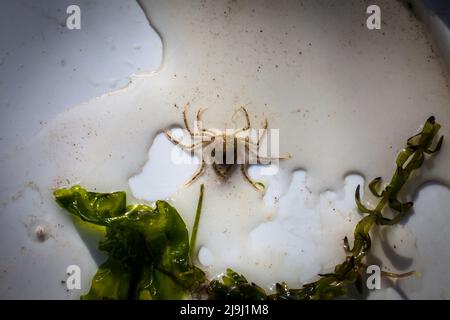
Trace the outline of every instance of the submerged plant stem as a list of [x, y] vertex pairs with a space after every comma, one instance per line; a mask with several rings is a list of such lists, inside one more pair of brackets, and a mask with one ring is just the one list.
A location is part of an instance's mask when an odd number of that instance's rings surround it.
[[191, 263], [193, 263], [196, 249], [196, 241], [198, 230], [199, 222], [200, 220], [202, 207], [204, 190], [204, 184], [201, 184], [200, 188], [200, 192], [197, 206], [195, 218], [192, 232], [190, 242], [190, 251], [189, 256], [190, 254]]

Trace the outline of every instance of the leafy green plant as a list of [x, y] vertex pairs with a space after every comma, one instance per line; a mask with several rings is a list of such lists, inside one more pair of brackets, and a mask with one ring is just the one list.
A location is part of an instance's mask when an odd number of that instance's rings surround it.
[[154, 207], [143, 205], [132, 205], [126, 206], [126, 196], [124, 192], [104, 193], [89, 192], [79, 186], [75, 186], [69, 189], [61, 189], [54, 192], [57, 203], [75, 216], [89, 223], [106, 227], [105, 238], [98, 247], [108, 255], [108, 260], [100, 266], [92, 281], [91, 290], [81, 299], [180, 299], [188, 297], [190, 293], [196, 290], [206, 280], [204, 272], [193, 265], [189, 255], [189, 244], [188, 231], [181, 217], [174, 207], [164, 201], [157, 201]]
[[[147, 205], [127, 205], [125, 192], [101, 193], [89, 192], [79, 186], [75, 186], [69, 189], [60, 189], [54, 192], [57, 203], [75, 216], [91, 224], [106, 227], [105, 238], [98, 247], [108, 254], [108, 260], [100, 266], [92, 281], [91, 290], [81, 299], [178, 299], [200, 295], [206, 292], [208, 299], [233, 299], [267, 300], [302, 299], [308, 300], [323, 299], [332, 299], [347, 294], [350, 286], [354, 285], [359, 292], [363, 290], [362, 276], [366, 267], [363, 261], [371, 247], [370, 233], [374, 226], [396, 224], [411, 211], [412, 202], [402, 203], [399, 199], [399, 194], [413, 171], [421, 167], [425, 159], [425, 154], [432, 154], [439, 151], [443, 142], [443, 136], [439, 140], [435, 148], [430, 148], [441, 127], [432, 116], [425, 123], [421, 131], [407, 140], [407, 144], [397, 157], [395, 171], [389, 183], [380, 192], [381, 178], [375, 178], [368, 186], [372, 194], [380, 200], [374, 208], [369, 208], [361, 202], [359, 185], [356, 190], [355, 199], [358, 210], [363, 216], [355, 228], [353, 248], [346, 237], [344, 241], [344, 248], [347, 254], [345, 261], [334, 267], [334, 272], [319, 275], [319, 279], [298, 289], [290, 289], [285, 282], [275, 284], [275, 293], [269, 295], [259, 286], [250, 282], [243, 276], [230, 269], [226, 273], [221, 279], [208, 282], [204, 273], [194, 265], [195, 245], [201, 212], [204, 189], [202, 184], [190, 243], [185, 224], [176, 209], [164, 201], [156, 201], [153, 208]], [[395, 212], [394, 218], [388, 218], [384, 213], [388, 207]], [[409, 276], [411, 272], [399, 275], [384, 272], [388, 276]]]

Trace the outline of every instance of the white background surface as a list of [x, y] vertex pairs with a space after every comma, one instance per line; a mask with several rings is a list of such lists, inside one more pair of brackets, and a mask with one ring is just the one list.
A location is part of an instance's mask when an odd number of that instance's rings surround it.
[[[0, 157], [6, 156], [9, 150], [35, 133], [46, 124], [46, 120], [62, 110], [126, 85], [131, 74], [146, 71], [156, 70], [161, 63], [162, 49], [160, 38], [151, 28], [139, 5], [133, 1], [76, 1], [82, 9], [82, 30], [67, 30], [64, 25], [67, 16], [64, 10], [74, 1], [10, 1], [4, 4], [0, 13], [0, 146], [3, 150]], [[60, 285], [47, 288], [32, 287], [33, 290], [8, 292], [7, 288], [1, 291], [1, 298], [45, 298], [66, 297]], [[440, 254], [438, 245], [432, 241], [418, 241], [418, 247], [424, 252], [431, 252], [434, 257], [435, 272], [445, 273], [446, 266], [450, 264], [448, 256]], [[442, 214], [446, 210], [443, 202], [428, 212], [434, 217], [433, 224], [442, 226], [447, 217]], [[449, 193], [444, 187], [426, 188], [427, 199], [443, 199]], [[439, 298], [446, 288], [441, 288], [438, 278], [430, 276], [429, 272], [424, 275], [431, 286], [437, 288], [432, 297]], [[416, 230], [430, 222], [425, 216], [411, 218], [407, 225]], [[417, 234], [420, 239], [426, 239], [430, 234], [428, 227]], [[427, 212], [426, 200], [417, 202], [418, 207]], [[439, 239], [441, 245], [449, 240], [448, 237]], [[24, 266], [17, 267], [29, 270]], [[22, 228], [22, 224], [14, 227]], [[438, 232], [446, 233], [446, 229]]]
[[[128, 83], [130, 74], [155, 70], [160, 66], [162, 55], [162, 45], [160, 39], [150, 26], [143, 12], [137, 2], [132, 0], [92, 1], [45, 0], [35, 1], [31, 0], [21, 1], [8, 0], [2, 2], [0, 13], [0, 148], [4, 150], [16, 145], [18, 141], [24, 141], [46, 124], [46, 120], [65, 109], [124, 86]], [[71, 4], [78, 4], [81, 9], [81, 30], [70, 30], [66, 28], [66, 8]]]

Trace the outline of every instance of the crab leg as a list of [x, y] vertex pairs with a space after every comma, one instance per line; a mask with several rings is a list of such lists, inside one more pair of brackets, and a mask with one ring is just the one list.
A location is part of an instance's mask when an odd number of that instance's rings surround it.
[[239, 109], [242, 110], [244, 112], [246, 119], [246, 127], [245, 127], [241, 130], [244, 131], [250, 129], [251, 127], [249, 115], [245, 107], [243, 106]]
[[254, 150], [248, 149], [247, 149], [248, 151], [253, 153], [257, 158], [258, 162], [262, 161], [277, 160], [284, 160], [292, 158], [290, 154], [284, 155], [279, 156], [275, 157], [270, 156], [270, 157], [259, 156]]
[[201, 138], [203, 139], [206, 135], [208, 138], [212, 138], [216, 137], [216, 134], [212, 132], [205, 129], [203, 129], [203, 131], [199, 133], [201, 134], [194, 133], [192, 137], [195, 138]]
[[190, 185], [200, 177], [203, 173], [205, 169], [205, 162], [203, 159], [199, 169], [198, 168], [197, 172], [183, 185], [186, 186], [186, 187]]
[[201, 108], [199, 108], [196, 114], [197, 126], [197, 128], [199, 132], [205, 132], [208, 130], [201, 128], [200, 128], [199, 124], [202, 122], [201, 117], [202, 113], [207, 109]]
[[284, 155], [276, 157], [263, 157], [256, 155], [258, 162], [262, 161], [277, 160], [286, 160], [291, 158], [291, 155], [289, 154], [285, 155]]
[[245, 107], [243, 106], [239, 108], [235, 113], [236, 115], [236, 112], [241, 111], [244, 113], [246, 120], [246, 126], [242, 128], [235, 131], [235, 134], [238, 133], [249, 130], [251, 127], [251, 125], [249, 115]]
[[172, 134], [167, 130], [165, 130], [164, 133], [169, 140], [176, 145], [177, 145], [188, 151], [191, 151], [196, 149], [204, 144], [204, 141], [202, 141], [198, 143], [195, 144], [195, 143], [188, 145], [182, 142], [176, 138], [172, 136]]
[[256, 182], [249, 176], [248, 171], [248, 165], [246, 164], [242, 164], [241, 166], [241, 170], [244, 177], [256, 190], [260, 191], [264, 191], [264, 186], [260, 183]]
[[[236, 138], [243, 142], [244, 142], [246, 146], [250, 146], [255, 147], [259, 152], [259, 149], [260, 143], [263, 137], [266, 132], [268, 127], [268, 123], [267, 119], [265, 119], [262, 130], [263, 130], [262, 134], [259, 136], [256, 143], [252, 141], [250, 141], [249, 136], [242, 137], [238, 137]], [[234, 134], [241, 132], [243, 131], [239, 130]]]
[[183, 118], [184, 124], [187, 130], [191, 136], [192, 137], [193, 137], [193, 133], [192, 130], [191, 130], [187, 120], [187, 111], [189, 107], [189, 103], [187, 103], [184, 108], [183, 111]]
[[259, 147], [261, 140], [266, 133], [267, 131], [268, 126], [268, 122], [267, 118], [265, 118], [262, 130], [264, 131], [262, 133], [258, 139], [257, 143], [258, 149], [259, 151]]

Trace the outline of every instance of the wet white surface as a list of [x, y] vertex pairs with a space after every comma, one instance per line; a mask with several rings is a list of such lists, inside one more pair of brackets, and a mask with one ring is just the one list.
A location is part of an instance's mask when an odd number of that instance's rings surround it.
[[[3, 3], [0, 12], [0, 113], [0, 146], [3, 156], [21, 143], [27, 141], [48, 123], [53, 116], [68, 108], [126, 85], [132, 74], [155, 70], [160, 66], [162, 58], [162, 44], [158, 35], [151, 29], [145, 16], [137, 3], [131, 0], [94, 1], [46, 0], [9, 1]], [[68, 30], [65, 25], [67, 16], [66, 9], [71, 3], [81, 6], [81, 30]]]
[[[30, 177], [40, 176], [36, 172], [54, 165], [42, 163], [40, 155], [24, 172], [5, 172], [10, 167], [1, 165], [3, 179], [1, 187], [2, 210], [1, 222], [0, 297], [8, 298], [76, 298], [89, 287], [90, 278], [103, 257], [96, 249], [96, 238], [73, 225], [71, 219], [51, 202], [51, 187], [75, 183], [83, 176], [89, 188], [108, 191], [112, 188], [120, 188], [134, 194], [133, 200], [171, 197], [190, 227], [192, 223], [198, 184], [189, 189], [179, 188], [196, 166], [174, 167], [168, 158], [172, 145], [159, 135], [152, 146], [151, 136], [137, 136], [135, 146], [130, 146], [126, 137], [111, 149], [105, 144], [97, 146], [98, 154], [83, 159], [84, 165], [75, 162], [68, 175], [61, 177], [46, 177], [37, 184]], [[201, 247], [199, 259], [212, 277], [228, 267], [236, 268], [250, 279], [268, 287], [275, 281], [286, 280], [293, 285], [310, 280], [319, 272], [327, 271], [343, 258], [342, 237], [349, 235], [358, 218], [353, 201], [354, 188], [363, 178], [355, 174], [343, 179], [335, 190], [312, 194], [308, 187], [315, 182], [305, 171], [297, 170], [293, 173], [283, 169], [274, 177], [261, 177], [256, 167], [250, 171], [254, 177], [265, 181], [269, 187], [263, 200], [244, 188], [234, 190], [232, 186], [244, 184], [238, 171], [227, 185], [222, 185], [209, 175], [199, 182], [209, 181], [205, 202], [205, 210], [214, 214], [204, 217], [198, 239]], [[85, 3], [95, 7], [88, 11], [86, 23], [78, 34], [61, 29], [61, 14], [52, 5], [46, 12], [30, 5], [28, 14], [48, 23], [48, 31], [40, 38], [32, 32], [33, 26], [24, 29], [23, 43], [12, 43], [17, 40], [8, 37], [10, 54], [2, 47], [2, 98], [2, 142], [8, 150], [24, 148], [21, 142], [32, 136], [43, 126], [45, 131], [46, 120], [67, 107], [127, 84], [129, 74], [143, 70], [155, 70], [161, 62], [161, 44], [155, 32], [151, 31], [136, 3], [124, 7], [117, 2], [97, 5]], [[398, 257], [382, 248], [377, 248], [383, 266], [394, 271], [419, 270], [423, 279], [402, 279], [399, 288], [379, 291], [374, 297], [449, 298], [450, 277], [446, 275], [450, 254], [447, 244], [449, 189], [439, 186], [428, 186], [419, 193], [415, 205], [415, 213], [404, 226], [397, 226], [382, 234], [402, 257]], [[98, 119], [91, 119], [87, 129], [71, 128], [71, 114], [62, 115], [64, 128], [69, 134], [77, 131], [81, 135], [72, 138], [83, 147], [83, 134], [100, 135], [108, 131], [112, 136], [123, 124], [124, 117], [130, 116], [134, 122], [143, 121], [142, 116], [125, 112], [110, 115], [108, 107], [127, 105], [131, 109], [149, 104], [135, 93], [147, 90], [138, 79], [130, 92], [131, 101], [119, 93], [111, 94]], [[72, 139], [55, 137], [36, 147], [36, 155], [67, 152], [72, 157], [87, 155], [67, 147], [54, 149]], [[65, 279], [65, 268], [71, 264], [80, 265], [82, 272], [82, 291], [67, 292], [61, 281]], [[121, 153], [132, 154], [134, 159], [122, 162], [123, 170], [113, 179], [107, 174], [118, 167], [108, 162], [110, 157], [119, 158]], [[239, 212], [240, 205], [245, 201], [265, 208], [258, 210]], [[232, 201], [214, 210], [214, 203], [222, 199], [219, 192], [226, 192]], [[94, 34], [89, 23], [89, 12], [97, 23], [102, 22]], [[47, 232], [42, 243], [35, 236], [38, 227]], [[10, 14], [22, 12], [25, 8], [18, 4], [10, 8]], [[131, 25], [137, 28], [126, 33], [120, 32]], [[54, 39], [55, 50], [50, 50], [49, 38]], [[85, 104], [78, 109], [88, 114], [89, 110]], [[154, 177], [166, 171], [172, 176]], [[107, 127], [111, 118], [117, 127]], [[32, 53], [36, 64], [28, 64]], [[65, 158], [58, 154], [49, 161]], [[179, 109], [170, 114], [180, 116]], [[169, 94], [157, 99], [168, 99]], [[96, 124], [105, 120], [103, 127]], [[2, 160], [9, 157], [5, 151]], [[73, 68], [84, 71], [78, 74]], [[87, 55], [79, 54], [81, 48]], [[102, 132], [89, 129], [100, 128]], [[47, 80], [41, 81], [44, 73]], [[37, 107], [38, 113], [31, 112]]]

